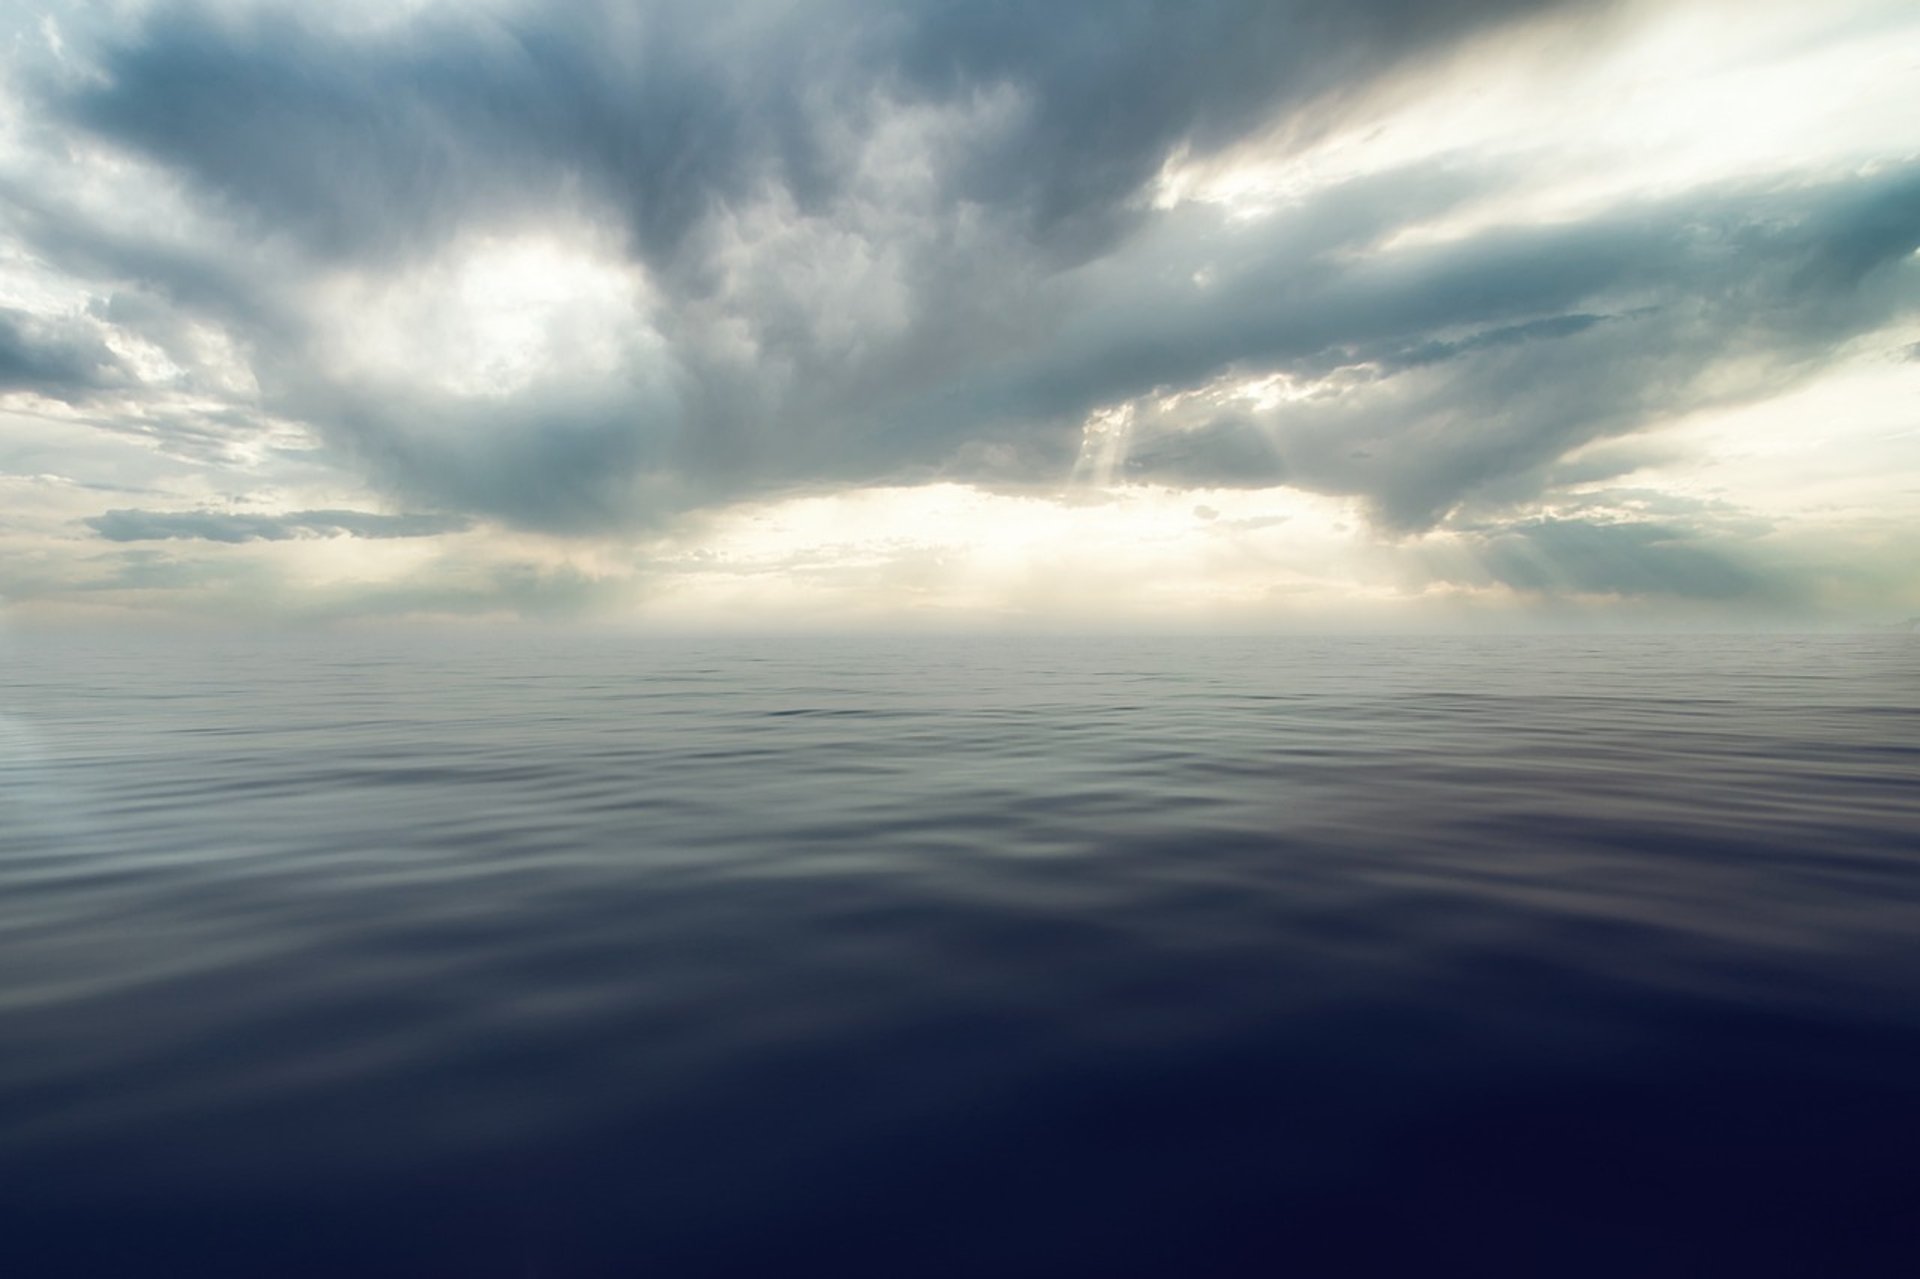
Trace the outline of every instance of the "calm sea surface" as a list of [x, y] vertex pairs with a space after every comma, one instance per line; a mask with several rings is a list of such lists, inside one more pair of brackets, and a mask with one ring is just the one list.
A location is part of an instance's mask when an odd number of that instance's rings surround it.
[[1798, 1275], [1920, 1274], [1920, 638], [642, 640], [510, 634], [289, 640], [0, 637], [0, 1274], [117, 1276]]

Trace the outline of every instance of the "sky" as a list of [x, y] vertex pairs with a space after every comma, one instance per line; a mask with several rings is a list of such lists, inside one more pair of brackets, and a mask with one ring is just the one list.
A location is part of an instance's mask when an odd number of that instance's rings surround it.
[[663, 627], [1082, 626], [1346, 628], [1875, 625], [1920, 615], [1920, 8], [1905, 0], [1666, 0], [1637, 3], [1428, 0], [519, 3], [0, 1], [0, 619], [26, 623], [357, 624], [519, 619]]

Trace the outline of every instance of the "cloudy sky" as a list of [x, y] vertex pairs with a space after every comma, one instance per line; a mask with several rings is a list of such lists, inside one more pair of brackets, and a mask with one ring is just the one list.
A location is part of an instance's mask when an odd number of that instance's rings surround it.
[[1431, 0], [510, 3], [71, 0], [0, 7], [0, 592], [8, 618], [65, 621], [561, 618], [676, 626], [1116, 623], [1336, 627], [1586, 623], [1857, 625], [1920, 614], [1920, 9], [1906, 0], [1666, 0], [1630, 4]]

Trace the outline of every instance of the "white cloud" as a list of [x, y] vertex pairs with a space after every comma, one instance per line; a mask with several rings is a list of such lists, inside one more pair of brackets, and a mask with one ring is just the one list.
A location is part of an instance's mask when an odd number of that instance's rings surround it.
[[[1364, 624], [1607, 604], [1833, 617], [1920, 606], [1907, 523], [1920, 497], [1916, 280], [1908, 203], [1920, 165], [1920, 17], [1899, 3], [1654, 4], [1464, 7], [1411, 35], [1399, 6], [1334, 5], [1298, 66], [1253, 68], [1231, 15], [1197, 4], [1177, 24], [1062, 5], [1024, 12], [765, 7], [716, 22], [699, 6], [340, 5], [317, 10], [240, 0], [0, 11], [0, 503], [0, 588], [19, 610], [637, 616], [650, 623]], [[167, 517], [291, 518], [333, 513], [332, 533], [218, 543]], [[187, 530], [158, 545], [103, 545], [86, 523], [111, 509]]]
[[405, 273], [373, 270], [344, 273], [319, 287], [312, 296], [317, 328], [338, 378], [431, 388], [458, 397], [501, 398], [555, 380], [599, 380], [619, 375], [638, 347], [660, 346], [648, 317], [648, 291], [643, 272], [585, 235], [566, 236], [546, 228], [538, 232], [475, 235], [453, 245], [443, 256]]

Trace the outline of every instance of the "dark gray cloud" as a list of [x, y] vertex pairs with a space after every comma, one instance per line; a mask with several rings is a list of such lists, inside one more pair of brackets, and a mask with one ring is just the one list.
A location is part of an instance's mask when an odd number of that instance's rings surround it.
[[[115, 290], [97, 317], [155, 344], [203, 386], [192, 342], [203, 324], [231, 333], [258, 384], [258, 411], [302, 425], [390, 500], [572, 534], [635, 527], [711, 503], [815, 488], [947, 477], [1010, 486], [1057, 486], [1074, 473], [1089, 412], [1140, 400], [1115, 476], [1189, 486], [1287, 485], [1363, 498], [1382, 529], [1422, 531], [1474, 501], [1517, 501], [1568, 479], [1567, 455], [1676, 413], [1775, 392], [1807, 376], [1844, 344], [1919, 306], [1920, 165], [1729, 184], [1627, 203], [1555, 225], [1497, 226], [1422, 246], [1384, 247], [1404, 230], [1501, 197], [1515, 173], [1470, 155], [1425, 161], [1316, 190], [1305, 202], [1250, 222], [1198, 205], [1155, 209], [1150, 184], [1172, 156], [1301, 145], [1467, 39], [1525, 21], [1600, 23], [1614, 7], [1506, 0], [1218, 0], [1212, 3], [749, 4], [727, 9], [676, 1], [481, 11], [431, 8], [419, 19], [350, 32], [315, 8], [156, 6], [139, 26], [105, 34], [91, 51], [100, 76], [43, 83], [46, 119], [152, 161], [235, 242], [195, 245], [76, 221], [52, 194], [9, 186], [8, 227], [45, 259]], [[336, 271], [397, 272], [440, 255], [462, 233], [536, 227], [559, 211], [595, 222], [650, 280], [655, 333], [604, 377], [540, 380], [493, 398], [356, 376], [329, 365], [304, 302]], [[241, 517], [110, 512], [102, 535], [246, 538], [366, 531]], [[87, 386], [113, 367], [15, 340], [0, 326], [0, 375], [42, 388]], [[1227, 381], [1280, 375], [1302, 391], [1263, 408], [1212, 393]], [[1546, 544], [1576, 560], [1578, 531], [1514, 532], [1510, 572]], [[1633, 552], [1644, 567], [1677, 554], [1656, 538]], [[244, 435], [246, 423], [201, 416], [202, 429]]]
[[[343, 32], [313, 10], [160, 5], [138, 29], [108, 33], [95, 52], [101, 76], [48, 84], [52, 117], [159, 162], [248, 242], [296, 245], [307, 268], [78, 228], [30, 191], [15, 216], [50, 258], [128, 283], [237, 331], [251, 352], [266, 409], [313, 425], [354, 464], [397, 495], [563, 531], [631, 522], [714, 500], [810, 484], [933, 476], [983, 454], [1044, 480], [1059, 454], [1046, 404], [982, 405], [947, 389], [972, 384], [1082, 302], [1065, 268], [1092, 259], [1143, 223], [1143, 188], [1176, 147], [1206, 153], [1314, 105], [1318, 120], [1411, 58], [1554, 3], [1493, 0], [1016, 6], [921, 4], [887, 10], [823, 0], [808, 5], [743, 5], [718, 21], [704, 5], [586, 5], [496, 15], [440, 8], [373, 34]], [[458, 232], [536, 223], [562, 204], [617, 225], [667, 298], [660, 321], [675, 365], [672, 392], [628, 398], [546, 386], [490, 406], [343, 382], [311, 361], [312, 335], [285, 304], [325, 265], [391, 266], [432, 255]], [[903, 302], [884, 328], [836, 340], [807, 282], [836, 263], [808, 259], [836, 235], [856, 241], [854, 255], [885, 259]], [[779, 260], [728, 261], [730, 218], [778, 193], [811, 236]], [[931, 185], [904, 197], [860, 143], [925, 109], [958, 116], [884, 165], [932, 165]], [[141, 334], [165, 347], [165, 325], [149, 315]], [[981, 102], [987, 123], [962, 128]]]
[[1785, 603], [1782, 583], [1742, 561], [1736, 552], [1715, 545], [1697, 531], [1667, 523], [1607, 522], [1579, 519], [1540, 519], [1485, 532], [1470, 539], [1480, 565], [1492, 579], [1523, 592], [1548, 595], [1593, 594], [1628, 596], [1663, 596], [1727, 602]]
[[1130, 477], [1178, 485], [1200, 487], [1270, 487], [1286, 480], [1271, 433], [1244, 417], [1219, 418], [1195, 429], [1165, 433], [1132, 450], [1124, 464]]
[[426, 514], [389, 515], [345, 510], [316, 510], [264, 515], [209, 511], [161, 512], [136, 509], [116, 509], [84, 520], [100, 537], [116, 542], [192, 539], [234, 544], [257, 540], [278, 541], [304, 537], [347, 536], [363, 538], [413, 538], [456, 532], [471, 526], [466, 517]]
[[1176, 147], [1202, 155], [1235, 143], [1287, 112], [1312, 104], [1318, 117], [1289, 119], [1296, 136], [1333, 123], [1343, 97], [1359, 96], [1410, 57], [1443, 47], [1504, 21], [1569, 6], [1526, 0], [1291, 0], [1223, 0], [1213, 3], [1120, 2], [1035, 5], [998, 0], [988, 4], [924, 4], [901, 40], [900, 67], [923, 90], [952, 95], [983, 85], [1006, 84], [1020, 88], [1028, 104], [1016, 127], [958, 166], [954, 194], [990, 205], [1014, 207], [1035, 237], [1075, 258], [1107, 244], [1114, 233], [1141, 216], [1133, 198]]
[[345, 33], [308, 8], [226, 11], [189, 4], [161, 5], [136, 33], [103, 49], [105, 79], [63, 96], [67, 118], [164, 161], [267, 231], [296, 234], [316, 254], [384, 258], [422, 248], [458, 224], [533, 214], [572, 188], [604, 201], [633, 232], [638, 252], [661, 264], [711, 212], [768, 181], [789, 188], [805, 211], [823, 211], [850, 174], [834, 138], [881, 94], [893, 105], [952, 103], [1003, 88], [1020, 99], [1010, 126], [975, 141], [947, 174], [944, 197], [999, 209], [1044, 240], [1111, 226], [1176, 145], [1204, 152], [1236, 142], [1283, 110], [1355, 95], [1410, 58], [1514, 18], [1569, 7], [1563, 0], [1099, 0], [1039, 5], [923, 0], [878, 12], [855, 0], [739, 4], [720, 17], [698, 0], [658, 0], [501, 12], [431, 9], [417, 22], [375, 36]]
[[[1693, 408], [1773, 394], [1809, 374], [1844, 343], [1920, 307], [1920, 275], [1910, 257], [1920, 239], [1920, 165], [1815, 186], [1723, 188], [1632, 207], [1587, 222], [1552, 228], [1497, 228], [1466, 241], [1303, 273], [1296, 260], [1245, 262], [1227, 298], [1162, 286], [1126, 306], [1102, 308], [1078, 360], [1043, 374], [1072, 413], [1100, 398], [1189, 385], [1230, 369], [1347, 379], [1328, 394], [1279, 406], [1261, 415], [1276, 455], [1275, 471], [1301, 487], [1368, 497], [1382, 522], [1400, 529], [1426, 528], [1475, 491], [1521, 476], [1538, 475], [1575, 448]], [[1145, 448], [1148, 459], [1167, 453], [1182, 423], [1177, 416]]]
[[710, 202], [742, 190], [750, 162], [745, 122], [752, 104], [735, 101], [720, 49], [705, 48], [683, 7], [579, 6], [540, 20], [432, 11], [420, 22], [386, 38], [342, 34], [314, 10], [255, 8], [240, 15], [189, 5], [160, 8], [133, 38], [106, 52], [107, 83], [73, 94], [64, 105], [73, 121], [161, 160], [262, 233], [293, 234], [313, 255], [389, 261], [422, 251], [459, 226], [534, 215], [576, 182], [618, 206], [648, 251], [667, 252]]
[[107, 347], [96, 331], [76, 320], [48, 320], [17, 309], [0, 307], [0, 391], [25, 390], [52, 398], [71, 400], [101, 388], [122, 384], [128, 376], [121, 360]]

